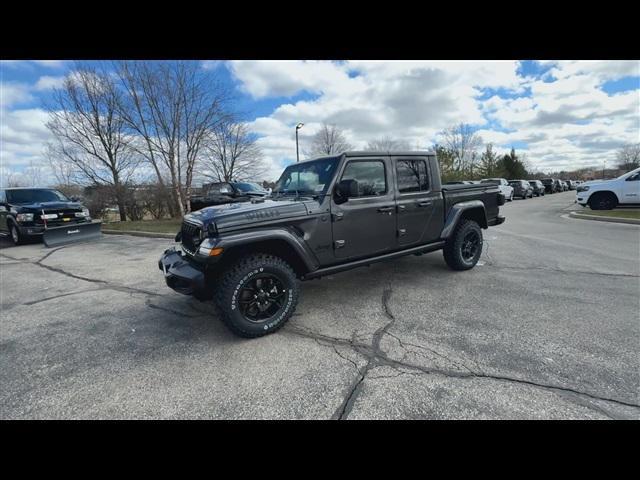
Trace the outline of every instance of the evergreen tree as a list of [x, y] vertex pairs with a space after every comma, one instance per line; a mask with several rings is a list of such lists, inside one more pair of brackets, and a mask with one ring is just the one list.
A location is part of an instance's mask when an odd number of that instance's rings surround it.
[[489, 144], [487, 144], [485, 152], [482, 153], [479, 166], [478, 165], [477, 173], [483, 178], [487, 178], [496, 177], [500, 176], [499, 165], [499, 159], [497, 154], [493, 150], [493, 146], [490, 142]]

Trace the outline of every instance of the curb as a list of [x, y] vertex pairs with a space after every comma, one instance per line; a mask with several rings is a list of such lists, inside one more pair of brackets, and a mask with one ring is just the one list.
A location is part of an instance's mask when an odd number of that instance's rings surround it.
[[614, 217], [600, 216], [584, 214], [576, 213], [573, 211], [569, 212], [571, 218], [575, 218], [589, 220], [606, 222], [615, 223], [629, 224], [640, 225], [640, 219], [634, 219]]
[[105, 229], [101, 229], [102, 233], [106, 234], [121, 235], [128, 235], [142, 237], [153, 238], [174, 239], [176, 234], [171, 234], [154, 232], [134, 231], [113, 230]]

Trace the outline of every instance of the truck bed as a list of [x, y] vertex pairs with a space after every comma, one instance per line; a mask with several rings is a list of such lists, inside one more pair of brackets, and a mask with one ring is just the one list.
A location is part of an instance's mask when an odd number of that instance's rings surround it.
[[475, 200], [479, 200], [483, 202], [485, 206], [486, 215], [488, 220], [494, 219], [498, 214], [500, 202], [498, 198], [500, 191], [497, 185], [489, 184], [456, 184], [452, 185], [442, 185], [441, 189], [444, 201], [444, 207], [445, 217], [453, 205], [462, 202]]

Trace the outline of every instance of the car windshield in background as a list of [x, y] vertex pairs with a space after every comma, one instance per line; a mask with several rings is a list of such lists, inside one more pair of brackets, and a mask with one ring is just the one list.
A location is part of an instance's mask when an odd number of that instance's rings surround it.
[[243, 192], [255, 192], [266, 193], [266, 190], [260, 186], [256, 184], [252, 183], [234, 183], [234, 186], [239, 190]]
[[486, 184], [490, 184], [499, 185], [500, 183], [500, 181], [498, 180], [483, 180], [479, 183]]
[[275, 194], [286, 194], [325, 195], [328, 188], [337, 165], [338, 158], [334, 157], [326, 158], [293, 165], [287, 167], [277, 182], [273, 192]]
[[45, 189], [18, 189], [14, 190], [7, 190], [6, 193], [8, 202], [16, 204], [24, 204], [48, 202], [69, 202], [70, 200], [61, 193], [55, 190]]
[[541, 182], [544, 184], [551, 184], [553, 183], [553, 179], [543, 179]]

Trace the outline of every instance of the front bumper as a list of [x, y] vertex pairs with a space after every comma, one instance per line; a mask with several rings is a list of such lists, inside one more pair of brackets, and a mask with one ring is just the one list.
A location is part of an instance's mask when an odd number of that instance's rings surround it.
[[182, 254], [183, 253], [173, 248], [165, 250], [158, 263], [159, 268], [164, 274], [166, 284], [172, 289], [179, 293], [187, 295], [192, 295], [199, 292], [204, 292], [205, 288], [205, 276], [204, 271], [188, 261]]
[[33, 222], [15, 222], [18, 229], [21, 235], [26, 236], [30, 236], [43, 235], [47, 228], [64, 227], [72, 227], [79, 224], [91, 223], [91, 218], [84, 219], [67, 222], [49, 222], [47, 226]]

